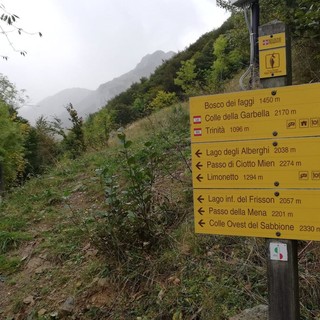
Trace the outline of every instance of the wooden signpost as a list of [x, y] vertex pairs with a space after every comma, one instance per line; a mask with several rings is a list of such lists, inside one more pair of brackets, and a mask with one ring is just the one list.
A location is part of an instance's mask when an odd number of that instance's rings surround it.
[[[267, 267], [268, 283], [269, 309], [269, 318], [272, 320], [284, 320], [288, 319], [295, 320], [300, 320], [299, 291], [297, 241], [300, 237], [295, 237], [295, 240], [267, 240], [268, 252], [268, 263]], [[285, 75], [278, 77], [271, 76], [261, 80], [262, 86], [266, 88], [285, 86], [291, 86], [292, 82], [291, 47], [290, 36], [285, 24], [279, 22], [275, 22], [259, 27], [259, 44], [264, 37], [271, 37], [275, 38], [275, 35], [284, 34], [285, 42], [285, 55], [281, 58], [285, 60]], [[271, 258], [277, 248], [282, 249], [287, 257], [285, 260]], [[319, 109], [320, 99], [317, 99], [318, 103], [313, 107], [313, 111], [318, 113], [317, 119], [320, 117]], [[313, 147], [314, 151], [319, 148], [320, 140]], [[270, 51], [279, 49], [279, 47], [273, 48]], [[305, 215], [311, 211], [305, 210]], [[303, 220], [308, 223], [310, 219]], [[315, 239], [313, 240], [320, 240], [320, 237]], [[305, 103], [300, 106], [303, 108]], [[307, 142], [310, 138], [306, 137]], [[299, 137], [298, 133], [295, 137]], [[313, 199], [317, 199], [316, 195]]]

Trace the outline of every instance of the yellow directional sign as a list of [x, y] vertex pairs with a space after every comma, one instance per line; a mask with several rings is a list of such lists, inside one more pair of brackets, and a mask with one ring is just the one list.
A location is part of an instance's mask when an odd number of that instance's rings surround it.
[[262, 140], [253, 140], [229, 142], [205, 143], [192, 143], [192, 158], [193, 186], [196, 188], [253, 188], [273, 188], [277, 187], [282, 188], [320, 188], [320, 137], [310, 138]]
[[[320, 240], [320, 160], [320, 83], [217, 95], [190, 98], [190, 111], [194, 197], [195, 230], [200, 233], [308, 240]], [[275, 67], [281, 55], [272, 62], [266, 61], [266, 68]], [[266, 54], [270, 50], [277, 51], [277, 46], [264, 50]], [[277, 41], [281, 44], [282, 38]]]
[[280, 137], [295, 137], [320, 136], [320, 83], [303, 85], [283, 87], [272, 89], [263, 89], [259, 90], [217, 95], [195, 97], [190, 99], [191, 142], [201, 142], [224, 141]]
[[228, 190], [206, 189], [194, 189], [194, 205], [195, 227], [196, 233], [259, 237], [270, 238], [305, 240], [320, 240], [320, 220], [319, 216], [320, 198], [320, 190], [281, 190], [277, 191], [267, 190]]

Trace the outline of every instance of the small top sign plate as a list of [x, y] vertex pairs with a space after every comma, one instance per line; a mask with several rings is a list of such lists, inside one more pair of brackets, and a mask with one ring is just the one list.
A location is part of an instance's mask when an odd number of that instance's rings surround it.
[[272, 49], [286, 46], [286, 43], [285, 32], [271, 35], [269, 35], [259, 37], [259, 51], [264, 50]]

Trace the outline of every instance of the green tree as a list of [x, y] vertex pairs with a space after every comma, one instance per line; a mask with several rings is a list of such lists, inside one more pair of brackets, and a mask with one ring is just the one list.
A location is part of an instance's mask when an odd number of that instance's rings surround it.
[[231, 41], [228, 40], [231, 38], [224, 35], [220, 35], [217, 39], [214, 44], [214, 48], [213, 53], [216, 58], [213, 64], [211, 71], [208, 76], [208, 86], [211, 91], [216, 92], [220, 92], [223, 88], [224, 82], [232, 76], [234, 72], [240, 69], [242, 65], [242, 56], [237, 48], [233, 48]]
[[143, 95], [139, 95], [134, 101], [133, 105], [133, 109], [134, 111], [138, 116], [138, 118], [140, 118], [147, 114], [146, 105], [146, 100]]
[[41, 174], [56, 161], [59, 153], [58, 144], [52, 133], [49, 122], [42, 116], [37, 119], [35, 126], [30, 128], [24, 144], [25, 148], [25, 152], [26, 166], [24, 173], [25, 177], [32, 175]]
[[177, 102], [177, 98], [175, 93], [166, 92], [162, 90], [160, 90], [150, 104], [150, 108], [153, 109], [159, 109], [170, 106], [171, 105]]
[[98, 112], [89, 116], [83, 126], [85, 143], [89, 147], [94, 149], [98, 149], [102, 147], [108, 146], [108, 142], [110, 133], [114, 128], [112, 113], [109, 109], [103, 108]]
[[15, 113], [13, 114], [10, 113], [10, 107], [4, 103], [5, 102], [0, 101], [0, 166], [2, 167], [2, 171], [4, 182], [5, 187], [13, 185], [23, 174], [25, 168], [24, 149], [24, 142], [27, 126], [15, 120]]
[[77, 112], [74, 108], [72, 104], [70, 103], [66, 108], [70, 116], [69, 120], [72, 122], [72, 128], [68, 130], [74, 135], [74, 139], [77, 145], [77, 149], [81, 152], [85, 151], [86, 148], [84, 140], [83, 125], [83, 118], [79, 117]]
[[65, 130], [62, 123], [61, 119], [55, 117], [54, 121], [50, 122], [50, 129], [53, 133], [62, 137], [61, 148], [62, 146], [62, 152], [69, 155], [70, 157], [74, 159], [83, 153], [86, 149], [83, 126], [83, 120], [78, 114], [76, 110], [71, 103], [66, 107], [67, 113], [68, 111], [70, 118], [68, 119], [72, 122], [72, 127]]
[[197, 82], [197, 77], [198, 75], [196, 69], [195, 59], [193, 58], [186, 61], [182, 61], [181, 64], [181, 68], [177, 72], [177, 76], [174, 80], [175, 85], [177, 85], [181, 87], [186, 95], [187, 97], [194, 95], [199, 94], [200, 90], [200, 86], [198, 80]]
[[300, 0], [294, 11], [294, 21], [295, 33], [300, 37], [306, 37], [311, 38], [315, 41], [319, 40], [320, 36], [320, 2], [318, 1], [304, 0]]
[[320, 5], [319, 1], [305, 0], [296, 0], [296, 6], [291, 11], [291, 28], [293, 32], [294, 39], [293, 40], [293, 78], [295, 83], [320, 82], [320, 11]]
[[28, 98], [29, 97], [25, 94], [25, 90], [18, 90], [14, 84], [10, 82], [10, 80], [4, 75], [0, 73], [0, 99], [4, 102], [9, 106], [16, 110], [24, 104]]
[[132, 107], [131, 104], [121, 103], [115, 105], [114, 106], [111, 110], [113, 117], [113, 121], [115, 125], [120, 126], [124, 126], [130, 123], [135, 120], [137, 116]]

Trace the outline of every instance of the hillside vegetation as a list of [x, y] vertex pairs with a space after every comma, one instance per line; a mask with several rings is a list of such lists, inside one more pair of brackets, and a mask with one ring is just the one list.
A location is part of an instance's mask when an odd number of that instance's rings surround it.
[[[147, 79], [143, 79], [107, 103], [105, 107], [85, 121], [78, 116], [75, 105], [67, 108], [72, 124], [68, 132], [64, 132], [58, 118], [52, 123], [41, 117], [34, 128], [19, 115], [17, 108], [23, 98], [6, 77], [1, 78], [2, 89], [0, 109], [0, 187], [1, 197], [0, 212], [0, 317], [4, 319], [68, 319], [205, 320], [227, 319], [246, 308], [267, 303], [266, 254], [265, 239], [194, 235], [189, 120], [187, 100], [189, 96], [239, 90], [237, 80], [248, 64], [249, 49], [247, 32], [242, 14], [235, 11], [231, 18], [218, 29], [203, 35], [198, 41], [163, 64]], [[319, 5], [306, 0], [299, 0], [288, 10], [284, 10], [285, 1], [262, 1], [262, 23], [277, 18], [287, 21], [293, 29], [293, 50], [294, 84], [320, 81]], [[300, 241], [299, 247], [300, 295], [302, 319], [320, 319], [319, 243]], [[266, 4], [273, 5], [274, 10], [266, 10]], [[4, 91], [9, 85], [15, 90]]]

